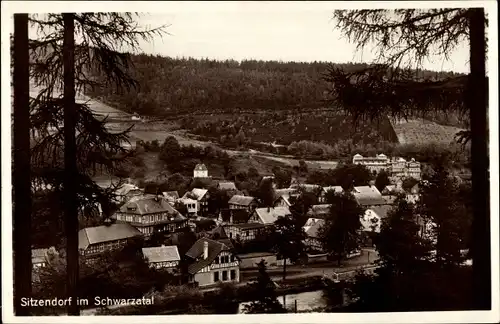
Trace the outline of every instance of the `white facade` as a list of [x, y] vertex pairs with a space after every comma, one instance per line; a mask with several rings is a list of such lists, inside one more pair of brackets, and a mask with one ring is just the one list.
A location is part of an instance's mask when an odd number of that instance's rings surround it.
[[389, 159], [385, 154], [379, 154], [374, 157], [364, 157], [357, 153], [353, 158], [352, 163], [357, 164], [364, 165], [369, 171], [377, 173], [385, 169], [394, 180], [410, 177], [414, 178], [417, 180], [421, 180], [421, 167], [420, 163], [416, 161], [412, 158], [409, 162], [402, 158], [397, 158]]

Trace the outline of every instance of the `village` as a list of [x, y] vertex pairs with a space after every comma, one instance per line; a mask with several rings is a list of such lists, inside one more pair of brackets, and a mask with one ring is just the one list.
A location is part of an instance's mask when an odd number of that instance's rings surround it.
[[[104, 253], [123, 248], [131, 240], [139, 238], [146, 242], [141, 250], [143, 257], [151, 268], [179, 277], [179, 284], [185, 284], [202, 289], [216, 288], [219, 283], [241, 284], [255, 278], [257, 265], [261, 260], [265, 261], [275, 279], [281, 278], [281, 269], [285, 261], [290, 268], [290, 276], [303, 277], [332, 274], [335, 266], [330, 256], [323, 248], [318, 233], [330, 211], [327, 196], [332, 193], [341, 194], [346, 190], [340, 186], [324, 187], [292, 179], [289, 188], [277, 188], [272, 175], [262, 177], [261, 182], [269, 181], [273, 195], [272, 205], [245, 194], [237, 188], [234, 182], [227, 180], [213, 180], [207, 167], [201, 163], [194, 168], [192, 178], [208, 185], [193, 189], [180, 196], [177, 191], [163, 192], [146, 190], [128, 181], [115, 191], [115, 198], [119, 208], [111, 217], [105, 217], [99, 205], [99, 215], [102, 219], [102, 225], [80, 229], [78, 238], [80, 254], [85, 263], [90, 263]], [[351, 163], [363, 165], [375, 176], [383, 170], [389, 174], [390, 183], [379, 191], [372, 180], [365, 185], [351, 187], [351, 193], [359, 206], [365, 211], [361, 219], [363, 239], [358, 246], [345, 256], [345, 266], [352, 264], [354, 268], [373, 264], [378, 259], [369, 234], [380, 232], [380, 226], [397, 197], [402, 195], [409, 202], [416, 202], [419, 198], [420, 163], [412, 159], [408, 162], [402, 158], [389, 158], [382, 154], [372, 157], [366, 157], [356, 154]], [[292, 217], [292, 204], [306, 194], [314, 197], [315, 203], [303, 214], [301, 226], [305, 234], [306, 254], [300, 260], [285, 260], [266, 242], [267, 236], [278, 219]], [[34, 269], [45, 266], [51, 261], [49, 255], [58, 253], [52, 246], [44, 249], [32, 249], [32, 260]], [[207, 188], [209, 184], [216, 186], [217, 190], [227, 195], [227, 208], [214, 208], [208, 204], [214, 203]], [[178, 246], [184, 237], [179, 233], [192, 233], [196, 239], [186, 252], [180, 252]], [[415, 185], [408, 190], [403, 188], [403, 180], [413, 178]], [[425, 233], [425, 225], [420, 223], [421, 233]], [[216, 214], [208, 211], [219, 210]], [[294, 267], [300, 269], [294, 272]]]

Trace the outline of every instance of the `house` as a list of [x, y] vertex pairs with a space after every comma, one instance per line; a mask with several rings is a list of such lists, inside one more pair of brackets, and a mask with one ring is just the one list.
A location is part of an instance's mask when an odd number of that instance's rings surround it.
[[201, 238], [190, 248], [186, 255], [190, 262], [188, 268], [189, 282], [195, 283], [200, 287], [214, 285], [220, 282], [233, 282], [238, 283], [240, 279], [239, 261], [226, 244], [206, 238]]
[[[48, 256], [50, 248], [48, 248], [41, 248], [37, 249], [33, 249], [31, 250], [32, 260], [32, 265], [33, 269], [44, 267], [49, 264], [49, 260]], [[50, 249], [54, 249], [54, 253], [55, 252], [55, 248], [53, 247]]]
[[381, 192], [382, 196], [396, 196], [399, 194], [403, 194], [405, 193], [404, 189], [400, 186], [396, 185], [387, 185]]
[[360, 206], [367, 208], [373, 206], [386, 205], [386, 200], [384, 200], [381, 194], [377, 188], [373, 185], [369, 185], [367, 186], [362, 186], [354, 187], [353, 192], [352, 192], [356, 200]]
[[175, 204], [180, 197], [177, 191], [168, 191], [166, 192], [162, 192], [163, 195], [172, 206]]
[[95, 256], [105, 251], [115, 250], [120, 249], [128, 243], [130, 239], [141, 236], [143, 234], [128, 223], [115, 223], [94, 227], [90, 227], [80, 230], [78, 234], [79, 246], [80, 255], [87, 257]]
[[250, 241], [255, 239], [261, 235], [265, 234], [267, 230], [267, 225], [260, 223], [243, 223], [239, 224], [230, 224], [223, 227], [230, 239], [240, 240], [238, 241], [245, 242]]
[[190, 198], [181, 198], [177, 201], [183, 204], [186, 208], [187, 212], [187, 216], [194, 216], [198, 215], [198, 201]]
[[248, 211], [246, 212], [251, 212], [256, 208], [258, 204], [255, 198], [254, 197], [238, 195], [235, 195], [230, 198], [228, 202], [229, 208], [231, 210], [235, 210], [240, 209]]
[[186, 192], [182, 198], [187, 198], [192, 199], [197, 201], [197, 209], [199, 214], [204, 215], [208, 212], [208, 203], [210, 196], [210, 195], [207, 189], [195, 188], [190, 191]]
[[155, 195], [147, 194], [142, 196], [133, 198], [120, 207], [120, 209], [111, 217], [119, 221], [126, 222], [137, 228], [142, 234], [148, 237], [157, 232], [161, 232], [172, 233], [187, 227], [187, 218], [182, 215], [173, 207], [168, 203], [167, 199], [160, 195]]
[[319, 238], [319, 231], [320, 227], [324, 226], [325, 222], [323, 219], [318, 219], [310, 218], [303, 227], [304, 232], [306, 233], [307, 237], [305, 241], [305, 244], [309, 249], [317, 251], [322, 251], [322, 246], [321, 242]]
[[285, 207], [266, 207], [264, 208], [256, 208], [253, 213], [249, 220], [249, 223], [259, 223], [267, 225], [272, 224], [280, 217], [286, 217], [291, 215], [289, 208]]
[[197, 164], [194, 169], [193, 172], [193, 178], [208, 178], [209, 176], [207, 167], [203, 164]]
[[234, 182], [226, 181], [219, 181], [217, 185], [217, 189], [220, 190], [227, 191], [229, 195], [231, 195], [235, 194], [238, 190]]
[[320, 204], [316, 205], [313, 205], [307, 213], [307, 216], [310, 218], [320, 219], [324, 219], [329, 215], [330, 211], [331, 204]]
[[177, 246], [165, 246], [163, 245], [159, 247], [152, 247], [142, 248], [142, 252], [148, 263], [150, 267], [157, 269], [161, 269], [173, 273], [177, 272], [178, 266], [179, 268], [180, 257]]
[[115, 199], [117, 203], [122, 203], [127, 201], [134, 197], [139, 196], [143, 194], [143, 192], [140, 188], [133, 184], [129, 183], [126, 183], [121, 186], [115, 190], [114, 195], [115, 193]]

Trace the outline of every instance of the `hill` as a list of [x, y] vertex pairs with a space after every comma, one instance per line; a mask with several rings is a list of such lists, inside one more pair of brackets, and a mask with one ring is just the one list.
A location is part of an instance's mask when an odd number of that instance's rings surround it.
[[[129, 72], [140, 86], [129, 91], [120, 91], [110, 88], [87, 89], [86, 94], [127, 112], [153, 116], [164, 116], [205, 112], [216, 113], [234, 113], [242, 110], [251, 111], [304, 110], [324, 107], [323, 101], [328, 95], [328, 84], [322, 80], [322, 75], [327, 69], [329, 62], [316, 62], [308, 63], [246, 60], [241, 62], [232, 60], [220, 61], [204, 59], [200, 60], [189, 58], [174, 58], [141, 54], [142, 55], [130, 55], [133, 66]], [[444, 78], [455, 75], [452, 73], [422, 71], [420, 77], [425, 78]], [[367, 67], [366, 64], [345, 63], [336, 65], [348, 71]], [[99, 72], [95, 71], [94, 77], [99, 78]]]

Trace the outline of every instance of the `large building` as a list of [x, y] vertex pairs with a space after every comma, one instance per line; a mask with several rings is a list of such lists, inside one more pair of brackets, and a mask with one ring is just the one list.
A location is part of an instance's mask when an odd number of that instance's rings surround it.
[[80, 254], [86, 257], [92, 257], [104, 252], [105, 251], [116, 250], [125, 246], [131, 238], [142, 236], [140, 232], [132, 226], [126, 223], [117, 223], [113, 224], [110, 224], [94, 227], [85, 228], [79, 231], [78, 236]]
[[421, 178], [421, 167], [420, 163], [413, 158], [409, 161], [407, 161], [403, 158], [395, 158], [389, 159], [385, 154], [379, 154], [374, 157], [364, 157], [360, 154], [356, 154], [353, 158], [352, 163], [357, 164], [364, 165], [366, 168], [375, 173], [378, 173], [383, 170], [387, 171], [393, 179], [399, 179], [411, 177], [420, 180]]
[[160, 195], [153, 195], [148, 194], [133, 198], [123, 205], [112, 217], [118, 221], [126, 222], [138, 229], [141, 233], [147, 237], [156, 232], [172, 233], [188, 226], [187, 222], [187, 218], [182, 215], [175, 209], [171, 205], [166, 198]]

